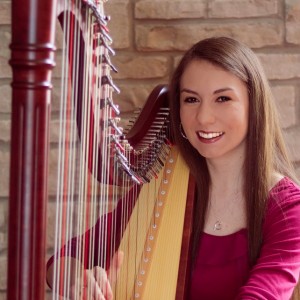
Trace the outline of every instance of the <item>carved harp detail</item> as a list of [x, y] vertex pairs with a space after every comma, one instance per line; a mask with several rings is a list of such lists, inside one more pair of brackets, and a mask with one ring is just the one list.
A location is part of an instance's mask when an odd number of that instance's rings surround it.
[[[108, 29], [109, 18], [104, 14], [104, 0], [61, 0], [57, 1], [43, 0], [12, 0], [12, 55], [10, 63], [13, 69], [13, 99], [11, 153], [8, 284], [8, 300], [45, 299], [46, 267], [45, 255], [46, 251], [47, 190], [51, 77], [51, 71], [54, 65], [54, 49], [55, 22], [57, 17], [63, 29], [63, 50], [57, 54], [62, 56], [60, 124], [60, 140], [57, 146], [58, 152], [56, 236], [54, 254], [50, 263], [54, 265], [53, 299], [69, 298], [72, 292], [70, 285], [72, 275], [81, 271], [81, 267], [91, 268], [96, 265], [109, 270], [115, 251], [122, 250], [125, 254], [125, 260], [117, 281], [113, 285], [114, 299], [120, 300], [127, 299], [184, 299], [186, 295], [189, 254], [189, 241], [194, 193], [194, 182], [189, 176], [189, 170], [171, 140], [169, 124], [168, 91], [166, 86], [157, 86], [150, 95], [143, 109], [129, 127], [124, 131], [119, 125], [119, 107], [113, 103], [113, 95], [120, 92], [109, 73], [116, 71], [109, 57], [114, 54]], [[65, 261], [65, 257], [75, 257], [80, 263], [75, 269]], [[90, 290], [85, 298], [90, 299]]]

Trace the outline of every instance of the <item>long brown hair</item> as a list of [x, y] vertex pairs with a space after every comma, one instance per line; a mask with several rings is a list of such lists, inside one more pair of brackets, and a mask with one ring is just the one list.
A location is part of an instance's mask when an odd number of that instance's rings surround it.
[[292, 165], [288, 158], [281, 131], [270, 87], [262, 67], [257, 57], [251, 49], [236, 40], [226, 37], [216, 37], [203, 40], [194, 45], [182, 58], [171, 79], [169, 97], [171, 113], [171, 126], [174, 139], [197, 182], [197, 192], [198, 196], [195, 203], [192, 246], [193, 246], [192, 254], [194, 258], [197, 251], [200, 235], [203, 229], [209, 196], [210, 178], [205, 158], [198, 153], [187, 140], [183, 138], [180, 132], [180, 83], [182, 75], [190, 62], [196, 60], [206, 60], [234, 74], [247, 84], [249, 96], [249, 120], [246, 155], [244, 165], [244, 195], [246, 200], [249, 255], [251, 266], [255, 263], [260, 251], [262, 240], [262, 227], [271, 180], [272, 172], [278, 172], [295, 180]]

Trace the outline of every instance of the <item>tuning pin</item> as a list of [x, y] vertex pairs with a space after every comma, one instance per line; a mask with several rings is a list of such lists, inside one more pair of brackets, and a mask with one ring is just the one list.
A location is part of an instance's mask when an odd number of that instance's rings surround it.
[[113, 135], [111, 135], [111, 139], [112, 139], [116, 147], [117, 146], [123, 153], [125, 152], [125, 148], [123, 147], [119, 141], [117, 136]]
[[94, 16], [95, 17], [97, 22], [101, 25], [107, 25], [106, 18], [103, 16], [102, 16], [97, 7], [96, 3], [92, 0], [82, 0], [84, 4], [88, 6], [92, 11]]
[[108, 97], [105, 99], [100, 99], [100, 109], [103, 109], [107, 104], [112, 108], [116, 115], [120, 115], [120, 113], [119, 106], [114, 104], [112, 100]]
[[105, 48], [109, 51], [111, 55], [115, 55], [115, 51], [110, 47], [104, 38], [104, 35], [100, 34], [99, 39], [99, 45], [104, 47]]
[[117, 134], [121, 136], [123, 133], [123, 128], [117, 126], [115, 123], [114, 119], [109, 119], [108, 121], [108, 125], [112, 127], [113, 127], [113, 128], [117, 133]]
[[113, 81], [110, 76], [106, 75], [105, 75], [101, 77], [101, 86], [102, 86], [106, 84], [110, 85], [117, 93], [120, 93], [120, 89], [113, 83]]
[[128, 159], [125, 157], [123, 153], [121, 153], [120, 149], [116, 147], [115, 149], [118, 157], [121, 159], [122, 159], [123, 162], [128, 163]]
[[112, 70], [116, 73], [118, 72], [117, 70], [111, 62], [109, 56], [105, 54], [101, 54], [99, 58], [100, 62], [101, 63], [109, 65]]

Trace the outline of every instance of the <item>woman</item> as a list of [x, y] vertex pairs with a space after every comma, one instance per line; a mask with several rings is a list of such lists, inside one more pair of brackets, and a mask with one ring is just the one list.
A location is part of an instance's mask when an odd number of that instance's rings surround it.
[[[225, 300], [230, 299], [290, 299], [299, 277], [300, 265], [300, 191], [287, 156], [278, 121], [269, 85], [262, 68], [255, 54], [246, 46], [230, 38], [222, 37], [203, 40], [193, 46], [183, 57], [175, 71], [170, 84], [171, 125], [176, 143], [180, 150], [197, 182], [197, 198], [195, 204], [192, 243], [192, 269], [190, 278], [189, 299]], [[101, 299], [112, 299], [112, 292], [105, 273], [101, 268], [97, 267], [92, 271], [86, 271], [87, 277], [94, 287], [93, 292]], [[112, 273], [117, 274], [121, 266], [122, 254], [118, 253], [112, 264]]]
[[289, 299], [298, 280], [300, 267], [300, 189], [292, 180], [296, 181], [286, 153], [269, 85], [258, 59], [250, 49], [233, 39], [221, 37], [201, 41], [192, 47], [183, 57], [173, 76], [170, 86], [171, 125], [174, 130], [175, 139], [197, 182], [199, 196], [196, 202], [193, 230], [193, 262], [190, 291], [190, 299]]

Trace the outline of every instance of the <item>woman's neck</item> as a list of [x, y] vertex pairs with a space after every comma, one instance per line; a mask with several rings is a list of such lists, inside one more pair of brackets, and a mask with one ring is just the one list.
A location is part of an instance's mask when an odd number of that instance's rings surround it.
[[229, 160], [219, 159], [215, 160], [207, 160], [208, 169], [211, 177], [211, 182], [208, 206], [205, 219], [204, 232], [215, 235], [227, 235], [236, 232], [242, 228], [247, 228], [245, 200], [243, 189], [244, 181], [244, 174], [243, 170], [244, 164], [244, 159], [241, 157], [236, 157]]
[[242, 189], [244, 173], [243, 171], [244, 163], [244, 158], [241, 156], [230, 159], [224, 160], [219, 159], [213, 160], [207, 160], [207, 164], [211, 180], [211, 189], [218, 193], [226, 193], [230, 194], [238, 189]]

